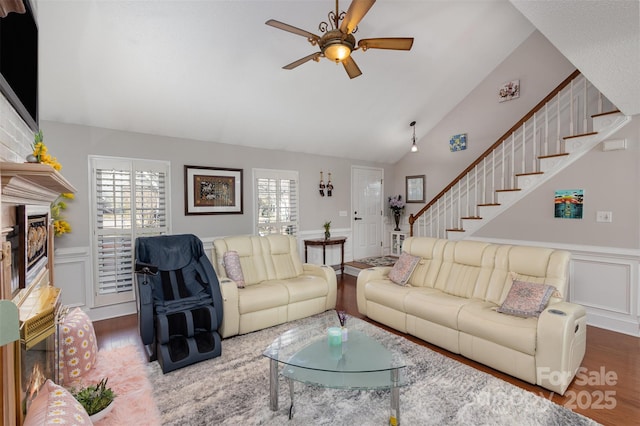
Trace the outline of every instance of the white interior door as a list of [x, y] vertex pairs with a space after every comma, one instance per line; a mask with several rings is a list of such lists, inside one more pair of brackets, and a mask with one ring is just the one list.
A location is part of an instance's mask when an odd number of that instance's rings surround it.
[[352, 171], [352, 219], [353, 239], [352, 243], [354, 260], [372, 256], [382, 256], [383, 203], [383, 169], [353, 166]]

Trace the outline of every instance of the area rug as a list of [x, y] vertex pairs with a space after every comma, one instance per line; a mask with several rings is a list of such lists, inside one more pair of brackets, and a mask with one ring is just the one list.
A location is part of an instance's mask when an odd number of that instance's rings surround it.
[[375, 257], [369, 257], [361, 259], [355, 260], [355, 262], [366, 264], [370, 267], [383, 266], [393, 266], [398, 259], [398, 257], [394, 256], [379, 256]]
[[146, 373], [146, 361], [136, 346], [130, 345], [106, 350], [102, 349], [98, 352], [96, 363], [93, 369], [76, 382], [67, 387], [79, 388], [97, 383], [104, 377], [108, 378], [107, 384], [117, 395], [113, 403], [114, 407], [110, 413], [94, 425], [99, 426], [141, 425], [156, 426], [162, 424], [159, 411], [154, 400], [152, 387]]
[[[289, 393], [285, 381], [280, 377], [279, 395], [280, 401], [278, 412], [269, 410], [269, 360], [262, 355], [264, 349], [280, 334], [295, 326], [318, 326], [318, 332], [323, 333], [327, 324], [337, 325], [335, 310], [322, 314], [245, 335], [232, 337], [223, 341], [222, 356], [162, 375], [158, 362], [150, 363], [147, 368], [157, 404], [161, 411], [162, 423], [168, 425], [202, 425], [225, 424], [260, 425], [327, 425], [331, 424], [376, 425], [388, 424], [390, 395], [388, 390], [368, 391], [327, 389], [295, 383], [295, 414], [291, 422], [287, 420]], [[349, 330], [359, 330], [388, 345], [392, 345], [411, 362], [407, 374], [411, 384], [400, 391], [401, 423], [407, 425], [590, 425], [596, 423], [559, 405], [510, 384], [359, 319], [349, 317], [347, 324]]]

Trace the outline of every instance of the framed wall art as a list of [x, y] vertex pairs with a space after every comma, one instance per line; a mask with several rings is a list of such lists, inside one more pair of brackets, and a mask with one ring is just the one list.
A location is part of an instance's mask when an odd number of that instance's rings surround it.
[[238, 169], [195, 166], [185, 165], [185, 215], [230, 214], [243, 214], [243, 169]]
[[425, 175], [417, 175], [413, 176], [406, 176], [406, 203], [425, 203]]
[[576, 190], [559, 190], [555, 191], [554, 204], [554, 218], [575, 219], [583, 219], [584, 190], [578, 189]]
[[513, 99], [519, 98], [520, 94], [520, 80], [513, 80], [503, 84], [498, 91], [498, 102], [502, 102], [509, 101]]
[[466, 150], [467, 146], [467, 135], [465, 134], [459, 134], [451, 137], [449, 142], [450, 146], [450, 151], [453, 152], [459, 151]]

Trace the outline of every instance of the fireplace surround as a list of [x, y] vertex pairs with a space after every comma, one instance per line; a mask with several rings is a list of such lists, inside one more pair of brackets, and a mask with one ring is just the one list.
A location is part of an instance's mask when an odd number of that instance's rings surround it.
[[55, 380], [56, 362], [55, 337], [56, 319], [59, 309], [60, 289], [55, 286], [53, 263], [54, 253], [50, 206], [61, 193], [76, 192], [75, 188], [58, 172], [48, 165], [37, 163], [21, 163], [1, 162], [0, 167], [1, 179], [0, 216], [1, 221], [2, 263], [0, 278], [0, 298], [12, 300], [19, 309], [20, 341], [0, 347], [0, 381], [3, 390], [0, 408], [0, 418], [4, 424], [22, 424], [29, 399], [30, 386], [40, 380], [39, 376]]

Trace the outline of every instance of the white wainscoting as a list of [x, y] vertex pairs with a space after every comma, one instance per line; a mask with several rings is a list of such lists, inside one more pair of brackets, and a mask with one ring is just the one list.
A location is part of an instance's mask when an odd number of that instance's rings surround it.
[[[586, 306], [588, 324], [618, 332], [640, 337], [640, 250], [536, 242], [492, 239], [480, 239], [492, 243], [538, 246], [567, 250], [572, 253], [568, 301]], [[135, 302], [101, 307], [93, 307], [93, 285], [91, 256], [89, 247], [55, 249], [55, 282], [62, 290], [62, 303], [71, 306], [80, 306], [87, 310], [93, 320], [111, 318], [136, 312]], [[352, 261], [351, 229], [332, 229], [332, 236], [346, 236], [345, 251], [345, 262]], [[304, 261], [304, 239], [324, 237], [323, 230], [301, 232], [298, 236], [299, 257]], [[327, 246], [327, 264], [340, 265], [340, 246]], [[322, 264], [321, 248], [315, 247], [308, 251], [309, 263]], [[220, 237], [202, 238], [205, 251], [210, 255], [213, 240]]]
[[594, 326], [622, 333], [640, 337], [640, 283], [639, 279], [640, 259], [640, 250], [609, 247], [569, 245], [564, 244], [480, 238], [473, 239], [502, 244], [524, 245], [546, 247], [571, 251], [569, 291], [568, 300], [586, 307], [588, 324]]
[[130, 302], [98, 307], [94, 307], [94, 291], [91, 252], [90, 247], [75, 247], [71, 248], [55, 248], [54, 275], [55, 285], [61, 289], [61, 304], [73, 307], [82, 307], [88, 314], [93, 321], [121, 316], [136, 313], [137, 311], [135, 302]]

